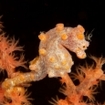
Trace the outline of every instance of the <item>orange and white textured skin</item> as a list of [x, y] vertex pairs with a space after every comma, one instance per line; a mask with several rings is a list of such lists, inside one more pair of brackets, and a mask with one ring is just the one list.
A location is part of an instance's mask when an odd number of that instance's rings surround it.
[[84, 28], [80, 25], [77, 25], [79, 26], [73, 28], [71, 27], [64, 27], [64, 24], [60, 23], [58, 24], [57, 24], [55, 28], [52, 29], [45, 33], [42, 33], [38, 36], [40, 40], [39, 51], [39, 56], [34, 59], [31, 61], [29, 66], [30, 70], [35, 70], [38, 74], [40, 76], [36, 76], [39, 78], [43, 77], [48, 74], [49, 77], [59, 77], [67, 73], [71, 72], [71, 68], [74, 63], [72, 59], [72, 57], [68, 51], [69, 50], [75, 53], [76, 53], [77, 57], [81, 59], [85, 58], [86, 56], [85, 50], [86, 50], [89, 45], [89, 42], [85, 40], [84, 32], [85, 32]]

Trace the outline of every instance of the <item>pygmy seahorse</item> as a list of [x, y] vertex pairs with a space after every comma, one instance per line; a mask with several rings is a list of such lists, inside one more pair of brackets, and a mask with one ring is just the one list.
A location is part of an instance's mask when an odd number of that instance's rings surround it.
[[43, 78], [48, 74], [49, 77], [61, 77], [59, 76], [66, 74], [64, 73], [69, 73], [71, 72], [71, 68], [74, 63], [71, 55], [68, 51], [69, 50], [75, 53], [76, 53], [77, 57], [81, 59], [85, 58], [86, 56], [85, 50], [86, 50], [89, 45], [89, 41], [86, 41], [84, 33], [85, 32], [84, 28], [80, 25], [77, 25], [77, 27], [64, 27], [64, 24], [60, 23], [58, 24], [57, 24], [55, 28], [52, 29], [45, 33], [42, 32], [39, 36], [38, 36], [40, 40], [39, 51], [39, 56], [35, 58], [31, 61], [29, 66], [30, 70], [34, 70], [36, 72], [38, 80]]

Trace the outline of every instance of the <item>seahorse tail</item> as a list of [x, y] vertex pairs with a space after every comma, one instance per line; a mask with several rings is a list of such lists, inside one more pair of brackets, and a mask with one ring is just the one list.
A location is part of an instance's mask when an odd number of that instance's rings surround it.
[[17, 86], [23, 83], [32, 82], [30, 81], [35, 81], [35, 74], [32, 72], [28, 72], [30, 73], [22, 73], [16, 76], [17, 77], [10, 78], [6, 78], [2, 84], [2, 88], [4, 89], [8, 89], [12, 87]]

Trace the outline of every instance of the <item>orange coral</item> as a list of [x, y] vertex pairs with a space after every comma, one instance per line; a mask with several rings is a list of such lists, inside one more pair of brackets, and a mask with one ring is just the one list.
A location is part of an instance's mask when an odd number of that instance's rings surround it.
[[0, 87], [0, 101], [1, 103], [4, 99], [4, 96], [5, 90]]
[[[105, 63], [105, 59], [103, 57], [97, 58], [93, 56], [89, 57], [95, 61], [95, 64], [92, 64], [90, 67], [86, 62], [86, 65], [84, 66], [80, 66], [77, 68], [77, 72], [75, 73], [71, 73], [73, 78], [75, 79], [73, 80], [79, 80], [79, 84], [77, 85], [75, 85], [72, 81], [72, 80], [68, 75], [62, 76], [62, 78], [61, 83], [63, 80], [63, 84], [65, 81], [66, 86], [62, 88], [60, 88], [60, 92], [62, 92], [65, 96], [66, 94], [66, 98], [63, 100], [66, 100], [68, 104], [69, 103], [71, 105], [71, 104], [74, 105], [83, 105], [81, 104], [87, 105], [87, 104], [83, 99], [84, 96], [86, 96], [89, 103], [90, 104], [94, 105], [93, 103], [97, 102], [96, 101], [94, 95], [95, 94], [99, 93], [96, 91], [98, 84], [101, 80], [105, 80], [105, 75], [102, 69], [102, 65]], [[57, 105], [59, 105], [58, 103]]]
[[21, 51], [24, 49], [20, 46], [17, 46], [18, 41], [15, 41], [14, 37], [13, 39], [9, 39], [9, 38], [3, 35], [1, 35], [0, 38], [0, 56], [1, 54], [0, 59], [0, 67], [2, 70], [6, 70], [7, 72], [9, 77], [10, 77], [12, 73], [13, 73], [15, 68], [21, 66], [26, 67], [24, 64], [27, 62], [25, 61], [24, 60], [24, 55], [21, 55], [20, 58], [16, 56], [17, 55], [13, 52], [17, 51]]
[[[30, 79], [27, 78], [28, 81], [33, 78], [33, 76], [29, 74], [27, 75], [26, 73], [25, 77], [22, 73], [19, 73], [15, 71], [16, 67], [22, 66], [20, 67], [28, 68], [25, 65], [26, 61], [24, 60], [24, 56], [25, 55], [21, 54], [17, 56], [17, 54], [19, 51], [23, 51], [23, 47], [19, 46], [18, 45], [18, 40], [16, 41], [14, 37], [12, 38], [8, 38], [10, 37], [6, 36], [2, 29], [1, 28], [0, 32], [1, 33], [0, 38], [0, 71], [2, 71], [6, 70], [7, 74], [7, 78], [3, 81], [1, 82], [0, 87], [0, 105], [2, 104], [3, 105], [20, 105], [25, 104], [23, 105], [28, 105], [31, 103], [28, 100], [28, 96], [30, 95], [27, 95], [25, 89], [23, 87], [19, 86], [21, 84], [19, 81], [20, 79], [22, 83], [24, 83], [22, 82], [26, 80], [23, 78], [29, 77], [30, 75]], [[19, 82], [17, 85], [19, 85], [17, 86], [19, 87], [15, 86], [17, 84], [13, 84], [13, 82], [15, 83]], [[0, 29], [1, 27], [2, 28], [2, 24], [0, 22]], [[7, 86], [8, 84], [8, 83], [13, 85], [11, 87], [11, 85]], [[7, 80], [10, 80], [8, 81], [7, 82], [6, 84], [5, 81]], [[16, 77], [15, 81], [14, 78], [14, 77]], [[3, 85], [3, 84], [5, 84], [4, 88]], [[20, 78], [19, 80], [18, 77]], [[19, 74], [20, 76], [18, 76]]]
[[31, 100], [27, 97], [31, 94], [27, 94], [25, 89], [21, 87], [14, 87], [8, 90], [7, 91], [5, 94], [6, 98], [8, 99], [9, 97], [10, 102], [6, 101], [8, 102], [5, 101], [5, 105], [23, 105], [21, 104], [27, 105], [31, 105], [31, 103], [27, 100]]

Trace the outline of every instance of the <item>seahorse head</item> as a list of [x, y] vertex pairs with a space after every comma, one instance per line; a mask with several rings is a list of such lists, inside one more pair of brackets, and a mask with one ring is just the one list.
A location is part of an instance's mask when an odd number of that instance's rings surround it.
[[86, 56], [85, 50], [86, 50], [89, 45], [89, 43], [90, 42], [86, 41], [84, 33], [85, 32], [84, 28], [80, 25], [78, 25], [78, 26], [73, 28], [69, 27], [66, 27], [65, 30], [67, 36], [65, 41], [64, 39], [62, 42], [61, 42], [63, 46], [70, 50], [71, 51], [75, 53], [76, 53], [77, 57], [81, 59], [85, 58]]

